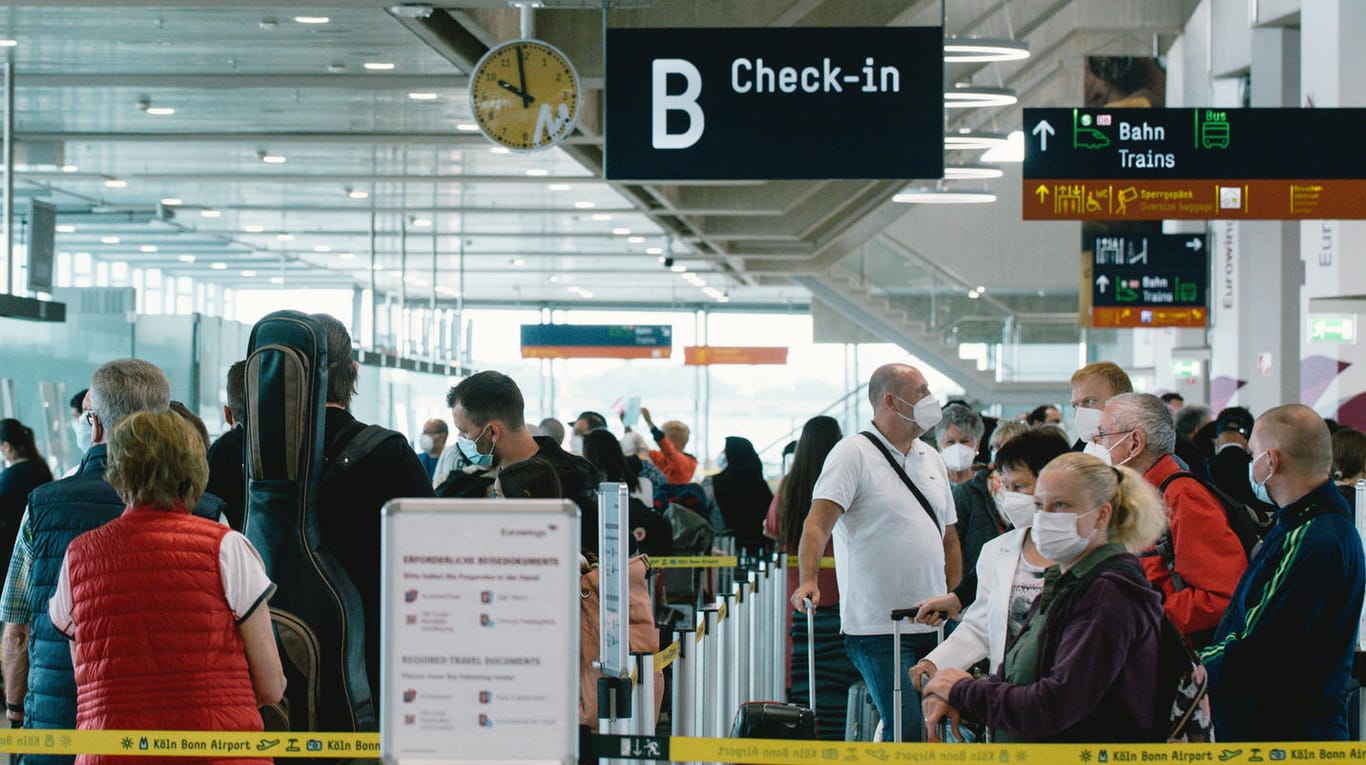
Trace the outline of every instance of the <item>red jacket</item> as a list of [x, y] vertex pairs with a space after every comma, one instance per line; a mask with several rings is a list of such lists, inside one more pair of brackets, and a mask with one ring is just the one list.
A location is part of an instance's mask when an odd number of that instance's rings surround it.
[[693, 476], [696, 471], [697, 459], [677, 449], [667, 437], [656, 439], [660, 447], [660, 450], [650, 450], [649, 455], [651, 460], [672, 484], [683, 484], [692, 482]]
[[[1173, 544], [1175, 569], [1185, 582], [1187, 588], [1175, 593], [1171, 577], [1161, 557], [1156, 555], [1141, 558], [1147, 577], [1163, 592], [1165, 613], [1183, 635], [1216, 629], [1248, 562], [1242, 545], [1230, 527], [1223, 506], [1202, 484], [1192, 479], [1177, 479], [1169, 485], [1163, 497]], [[1145, 474], [1146, 481], [1158, 488], [1164, 480], [1182, 469], [1170, 454], [1159, 459]]]
[[[257, 708], [242, 639], [224, 594], [218, 554], [227, 527], [186, 513], [130, 508], [119, 518], [72, 541], [66, 556], [73, 599], [78, 729], [263, 731], [262, 719]], [[76, 760], [83, 765], [126, 765], [127, 757], [82, 755]], [[190, 761], [224, 763], [265, 763], [263, 759], [217, 757]], [[139, 762], [165, 762], [171, 765], [186, 765], [186, 758], [135, 758]]]

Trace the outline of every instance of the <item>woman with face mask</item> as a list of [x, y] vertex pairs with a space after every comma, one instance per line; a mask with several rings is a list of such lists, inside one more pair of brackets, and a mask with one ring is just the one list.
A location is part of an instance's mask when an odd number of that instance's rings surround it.
[[3, 458], [4, 469], [0, 471], [0, 561], [7, 566], [27, 503], [28, 494], [35, 488], [54, 479], [48, 466], [36, 449], [33, 430], [16, 419], [0, 419], [0, 454]]
[[924, 716], [932, 735], [937, 722], [946, 718], [956, 730], [960, 714], [985, 722], [999, 742], [1136, 742], [1146, 740], [1152, 728], [1157, 689], [1155, 674], [1162, 615], [1160, 594], [1148, 584], [1134, 551], [1153, 544], [1165, 525], [1165, 513], [1158, 492], [1131, 468], [1110, 466], [1087, 454], [1065, 454], [1052, 461], [1040, 474], [1035, 489], [1031, 535], [1039, 553], [1057, 562], [1047, 570], [1043, 587], [1018, 638], [1006, 649], [1001, 666], [990, 678], [975, 679], [957, 667], [941, 669], [925, 687]]
[[920, 691], [923, 677], [949, 667], [966, 670], [986, 658], [992, 671], [1001, 665], [1006, 647], [1023, 629], [1027, 613], [1043, 586], [1044, 571], [1053, 562], [1039, 552], [1030, 531], [1034, 513], [1034, 493], [1037, 476], [1051, 460], [1070, 451], [1069, 442], [1053, 428], [1030, 429], [1001, 445], [994, 458], [1003, 478], [999, 511], [1013, 529], [986, 543], [981, 550], [974, 576], [964, 577], [964, 582], [975, 581], [971, 591], [963, 592], [963, 585], [948, 594], [921, 602], [919, 621], [937, 627], [946, 615], [956, 618], [960, 609], [966, 608], [961, 623], [945, 641], [911, 669], [911, 682]]
[[962, 557], [962, 571], [971, 571], [984, 544], [1000, 535], [1009, 526], [993, 501], [989, 469], [976, 463], [978, 448], [984, 433], [984, 422], [978, 414], [962, 403], [952, 403], [942, 409], [942, 418], [935, 427], [935, 440], [952, 486], [952, 494], [958, 518], [956, 525]]

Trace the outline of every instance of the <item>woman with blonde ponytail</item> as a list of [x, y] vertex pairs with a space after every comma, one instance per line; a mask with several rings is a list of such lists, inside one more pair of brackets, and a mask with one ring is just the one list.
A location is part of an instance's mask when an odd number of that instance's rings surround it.
[[1157, 690], [1155, 677], [1162, 613], [1160, 594], [1149, 585], [1134, 551], [1148, 548], [1165, 528], [1165, 514], [1159, 494], [1137, 472], [1125, 467], [1112, 467], [1090, 455], [1070, 453], [1055, 459], [1040, 473], [1034, 495], [1036, 511], [1030, 532], [1040, 553], [1058, 563], [1046, 572], [1044, 589], [1031, 610], [1025, 629], [1006, 651], [1002, 667], [992, 676], [978, 681], [959, 669], [942, 669], [925, 687], [924, 716], [932, 735], [938, 720], [947, 719], [956, 727], [961, 713], [980, 720], [995, 732], [995, 741], [1074, 742], [1137, 742], [1147, 740], [1153, 730]]

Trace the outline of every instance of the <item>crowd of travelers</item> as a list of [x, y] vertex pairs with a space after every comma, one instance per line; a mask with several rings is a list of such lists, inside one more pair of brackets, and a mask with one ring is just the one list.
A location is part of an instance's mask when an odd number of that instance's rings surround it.
[[[1355, 482], [1366, 475], [1366, 436], [1294, 403], [1254, 414], [1237, 406], [1218, 412], [1134, 390], [1123, 368], [1101, 361], [1076, 371], [1066, 407], [1046, 403], [1015, 419], [994, 419], [959, 401], [942, 407], [920, 370], [900, 363], [879, 367], [868, 382], [871, 422], [847, 435], [830, 416], [811, 417], [791, 447], [790, 469], [771, 486], [752, 442], [727, 435], [715, 471], [699, 470], [687, 424], [640, 411], [642, 427], [586, 410], [572, 420], [529, 422], [518, 383], [496, 370], [473, 373], [448, 390], [445, 411], [425, 422], [414, 440], [386, 439], [317, 490], [322, 541], [357, 588], [364, 613], [367, 680], [379, 684], [380, 508], [393, 497], [564, 498], [580, 508], [583, 556], [597, 553], [598, 482], [623, 482], [629, 491], [632, 550], [652, 554], [676, 551], [681, 521], [731, 535], [740, 554], [786, 551], [798, 564], [789, 581], [790, 699], [815, 706], [823, 738], [841, 738], [849, 686], [862, 681], [884, 721], [900, 713], [906, 740], [935, 739], [942, 720], [961, 741], [1149, 742], [1168, 720], [1160, 671], [1172, 634], [1208, 680], [1207, 704], [1195, 712], [1220, 741], [1346, 740], [1366, 570], [1353, 516]], [[0, 611], [5, 709], [12, 726], [56, 729], [263, 730], [259, 707], [279, 702], [286, 683], [268, 606], [275, 589], [260, 555], [241, 532], [250, 503], [245, 462], [246, 362], [227, 370], [224, 434], [213, 440], [193, 410], [171, 400], [171, 381], [146, 360], [122, 359], [103, 364], [71, 402], [71, 427], [83, 456], [71, 474], [55, 480], [29, 426], [0, 419], [0, 547], [8, 557]], [[338, 320], [319, 314], [330, 354], [323, 455], [333, 461], [365, 427], [348, 412], [358, 378], [349, 335]], [[915, 606], [894, 665], [891, 611]], [[816, 688], [806, 680], [808, 604], [813, 611]], [[36, 765], [59, 765], [70, 757], [24, 756]], [[911, 689], [894, 709], [897, 675]]]

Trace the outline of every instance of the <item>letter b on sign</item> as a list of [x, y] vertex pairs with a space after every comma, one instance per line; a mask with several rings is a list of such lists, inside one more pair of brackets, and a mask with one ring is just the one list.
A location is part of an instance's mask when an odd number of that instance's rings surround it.
[[[697, 101], [702, 89], [701, 74], [695, 65], [685, 59], [674, 58], [670, 59], [656, 59], [652, 61], [651, 112], [652, 144], [655, 149], [686, 149], [696, 144], [703, 134], [705, 123], [704, 114]], [[670, 133], [668, 129], [668, 116], [670, 111], [681, 111], [688, 116], [688, 127], [683, 133]], [[668, 94], [668, 80], [670, 74], [682, 76], [686, 84], [682, 93], [672, 95]]]

